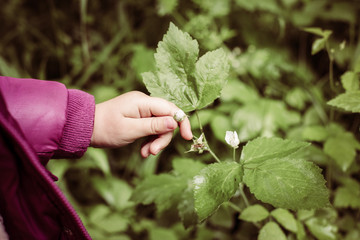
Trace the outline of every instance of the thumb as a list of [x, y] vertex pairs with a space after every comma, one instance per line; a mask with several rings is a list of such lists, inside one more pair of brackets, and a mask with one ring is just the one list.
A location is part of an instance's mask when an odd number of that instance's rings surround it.
[[167, 117], [163, 116], [165, 117], [152, 117], [148, 118], [132, 119], [131, 124], [132, 124], [131, 128], [135, 130], [134, 132], [135, 134], [134, 138], [139, 138], [151, 135], [157, 135], [165, 133], [172, 131], [176, 129], [178, 125], [176, 121], [171, 117]]

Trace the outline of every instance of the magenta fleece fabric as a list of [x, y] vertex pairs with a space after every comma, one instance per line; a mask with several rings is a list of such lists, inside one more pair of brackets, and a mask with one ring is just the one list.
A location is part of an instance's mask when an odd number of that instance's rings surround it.
[[51, 175], [45, 167], [50, 158], [77, 158], [83, 155], [90, 143], [94, 121], [95, 103], [93, 96], [79, 90], [69, 90], [62, 84], [58, 82], [32, 79], [22, 79], [0, 76], [0, 212], [5, 230], [11, 239], [91, 239], [77, 214], [55, 183]]

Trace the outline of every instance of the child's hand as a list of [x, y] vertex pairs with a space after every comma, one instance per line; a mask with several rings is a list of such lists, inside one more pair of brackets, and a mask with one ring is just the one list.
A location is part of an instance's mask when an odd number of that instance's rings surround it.
[[[153, 136], [153, 138], [143, 145], [141, 149], [141, 155], [146, 158], [151, 154], [155, 155], [169, 144], [172, 138], [173, 132], [179, 124], [173, 118], [174, 114], [180, 109], [173, 104], [161, 98], [151, 97], [140, 92], [133, 91], [119, 96], [108, 101], [96, 105], [93, 135], [91, 139], [91, 146], [98, 147], [119, 147], [134, 142], [136, 139], [147, 136]], [[180, 124], [180, 133], [183, 138], [187, 140], [192, 140], [192, 134], [189, 120], [186, 117]]]

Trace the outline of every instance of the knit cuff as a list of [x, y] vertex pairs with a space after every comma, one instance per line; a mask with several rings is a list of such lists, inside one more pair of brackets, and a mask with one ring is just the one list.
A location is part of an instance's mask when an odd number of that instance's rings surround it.
[[95, 109], [95, 101], [93, 96], [89, 94], [79, 90], [72, 90], [68, 90], [68, 97], [67, 116], [65, 124], [61, 141], [58, 149], [55, 154], [55, 158], [72, 158], [81, 157], [85, 152], [90, 144], [92, 134], [93, 130]]

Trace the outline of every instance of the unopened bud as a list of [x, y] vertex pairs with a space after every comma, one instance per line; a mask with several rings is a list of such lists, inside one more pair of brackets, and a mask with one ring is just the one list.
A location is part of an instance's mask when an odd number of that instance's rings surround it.
[[182, 110], [178, 110], [174, 115], [174, 119], [178, 122], [179, 122], [183, 121], [186, 117], [186, 115]]

